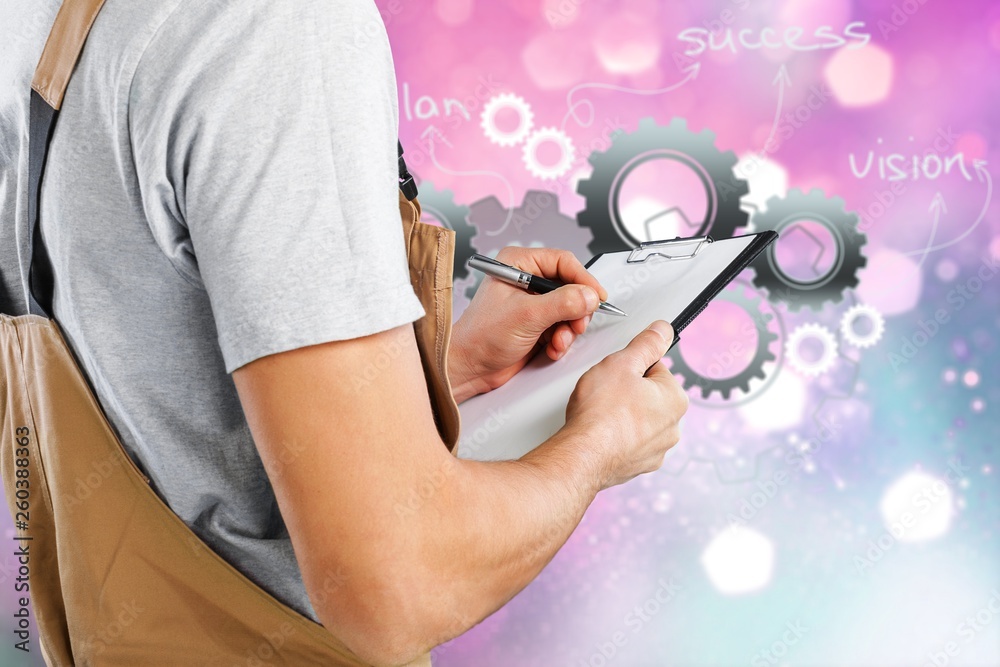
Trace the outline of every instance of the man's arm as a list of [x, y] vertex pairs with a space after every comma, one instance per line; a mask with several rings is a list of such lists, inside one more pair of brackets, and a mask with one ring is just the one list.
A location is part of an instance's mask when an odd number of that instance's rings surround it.
[[[626, 350], [612, 355], [582, 378], [570, 403], [566, 428], [519, 461], [486, 463], [457, 460], [447, 451], [436, 431], [412, 329], [409, 325], [366, 337], [306, 347], [261, 358], [232, 373], [253, 435], [272, 483], [316, 612], [324, 625], [362, 658], [377, 664], [401, 664], [470, 628], [505, 603], [532, 580], [567, 539], [598, 490], [659, 466], [665, 451], [677, 441], [676, 421], [687, 403], [672, 377], [659, 364], [644, 378], [644, 371], [663, 355], [672, 336], [664, 323], [660, 333], [651, 329], [640, 334]], [[351, 378], [362, 376], [382, 350], [397, 346], [403, 351], [362, 389]]]

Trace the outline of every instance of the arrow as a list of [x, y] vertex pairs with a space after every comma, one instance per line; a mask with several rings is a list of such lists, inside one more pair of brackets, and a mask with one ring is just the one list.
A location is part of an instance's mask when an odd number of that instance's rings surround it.
[[947, 212], [947, 209], [945, 201], [941, 192], [939, 190], [935, 195], [928, 210], [931, 211], [935, 211], [935, 209], [941, 209], [941, 212]]
[[500, 229], [494, 232], [486, 232], [491, 236], [500, 235], [506, 228], [512, 218], [512, 210], [514, 206], [513, 197], [513, 188], [507, 179], [501, 173], [489, 171], [466, 171], [466, 172], [451, 170], [441, 165], [436, 156], [434, 138], [439, 138], [447, 144], [447, 140], [436, 126], [432, 124], [421, 133], [421, 139], [427, 139], [428, 151], [432, 164], [443, 173], [456, 176], [491, 176], [500, 180], [506, 187], [508, 194], [507, 217]]
[[[452, 145], [443, 134], [435, 125], [431, 124], [420, 135], [422, 139], [426, 139], [430, 147], [434, 146], [431, 138], [435, 137], [440, 139], [444, 143], [450, 147], [452, 147]], [[433, 155], [433, 150], [428, 151]]]
[[775, 145], [773, 149], [769, 148], [776, 136], [783, 107], [785, 89], [792, 84], [786, 65], [782, 64], [772, 82], [772, 86], [777, 85], [779, 89], [777, 106], [771, 128], [767, 139], [764, 143], [764, 147], [759, 151], [750, 154], [743, 159], [761, 161], [766, 159], [768, 154], [776, 152], [780, 147], [780, 143]]
[[974, 168], [977, 173], [980, 182], [984, 182], [984, 180], [991, 178], [987, 169], [986, 171], [987, 161], [985, 160], [977, 159], [973, 160], [973, 164]]
[[[939, 227], [940, 217], [942, 212], [947, 212], [947, 207], [942, 194], [939, 190], [933, 198], [928, 210], [934, 214], [932, 224], [930, 235], [925, 248], [922, 252], [920, 260], [917, 264], [918, 269], [922, 265], [930, 252]], [[918, 252], [914, 251], [906, 254], [908, 257], [919, 253]]]
[[786, 65], [782, 64], [779, 68], [778, 72], [771, 85], [778, 85], [778, 101], [772, 126], [767, 139], [764, 144], [764, 148], [761, 152], [762, 155], [775, 152], [780, 148], [780, 144], [772, 150], [768, 148], [776, 135], [782, 110], [785, 91], [786, 87], [791, 86], [791, 80]]
[[[590, 88], [608, 90], [647, 96], [664, 94], [678, 89], [697, 78], [701, 68], [701, 62], [696, 62], [680, 71], [687, 76], [679, 81], [666, 87], [657, 89], [633, 89], [605, 83], [588, 83], [578, 84], [567, 93], [567, 101], [568, 111], [563, 120], [561, 129], [565, 131], [567, 122], [570, 117], [582, 127], [588, 127], [593, 124], [594, 116], [593, 103], [587, 98], [574, 103], [573, 96], [579, 91]], [[589, 116], [586, 122], [578, 117], [576, 109], [580, 106], [586, 106], [589, 111]]]
[[[991, 203], [993, 190], [991, 174], [986, 168], [987, 164], [985, 160], [974, 160], [973, 165], [980, 182], [985, 182], [987, 186], [986, 200], [979, 215], [974, 223], [958, 237], [948, 242], [934, 246], [930, 246], [936, 229], [936, 224], [937, 217], [935, 217], [935, 227], [932, 231], [931, 238], [926, 249], [922, 251], [911, 251], [905, 255], [912, 256], [921, 252], [925, 254], [953, 246], [968, 237], [980, 224], [984, 219]], [[943, 198], [938, 193], [931, 205], [931, 210], [944, 208]]]

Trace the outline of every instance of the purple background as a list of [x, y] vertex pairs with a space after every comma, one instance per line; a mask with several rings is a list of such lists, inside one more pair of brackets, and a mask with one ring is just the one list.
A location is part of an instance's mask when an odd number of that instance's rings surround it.
[[[601, 494], [570, 541], [532, 585], [478, 627], [435, 651], [435, 665], [1000, 665], [1000, 505], [996, 475], [1000, 436], [997, 338], [1000, 325], [1000, 280], [986, 281], [958, 307], [957, 289], [975, 287], [977, 273], [1000, 255], [1000, 221], [992, 198], [1000, 89], [1000, 8], [992, 2], [833, 0], [818, 3], [753, 0], [702, 2], [559, 0], [379, 0], [395, 57], [401, 99], [400, 133], [412, 171], [452, 204], [495, 213], [472, 218], [475, 248], [488, 253], [498, 238], [506, 243], [563, 245], [587, 259], [590, 234], [573, 220], [586, 205], [575, 184], [590, 175], [589, 154], [608, 150], [612, 131], [632, 133], [647, 116], [662, 125], [681, 117], [693, 133], [710, 130], [717, 150], [744, 156], [767, 149], [766, 163], [752, 174], [745, 210], [766, 212], [770, 197], [819, 188], [862, 216], [867, 264], [842, 302], [790, 312], [742, 276], [742, 294], [769, 316], [775, 356], [748, 392], [704, 399], [695, 387], [683, 437], [661, 471]], [[487, 139], [480, 117], [484, 103], [501, 92], [519, 95], [532, 109], [534, 128], [561, 128], [574, 145], [576, 159], [564, 176], [550, 181], [531, 175], [522, 158], [522, 145], [500, 146]], [[872, 38], [864, 48], [718, 50], [686, 58], [680, 32], [690, 28], [749, 30], [754, 41], [763, 29], [803, 28], [798, 46], [813, 44], [817, 26], [839, 34], [853, 21]], [[743, 344], [723, 365], [740, 370], [760, 332], [746, 333], [747, 312], [717, 303], [690, 329], [680, 352], [696, 371], [712, 375], [717, 350]], [[923, 153], [941, 137], [945, 157], [962, 153], [968, 173], [895, 182], [852, 173], [849, 156]], [[684, 170], [666, 166], [666, 172], [637, 174], [623, 195], [638, 211], [676, 206], [693, 218], [705, 200]], [[801, 325], [818, 325], [833, 333], [839, 352], [831, 370], [812, 378], [789, 364], [783, 347], [790, 333]], [[517, 208], [529, 189], [556, 193], [561, 217], [495, 236], [498, 210]], [[804, 234], [788, 233], [777, 255], [787, 271], [826, 270], [838, 252]], [[850, 346], [838, 329], [841, 316], [853, 304], [872, 306], [885, 317], [885, 336], [866, 350]], [[12, 555], [0, 557], [3, 608], [14, 610]], [[903, 506], [921, 519], [897, 539], [891, 531]], [[33, 664], [10, 646], [0, 644], [0, 664]], [[571, 99], [593, 104], [569, 116], [567, 94], [583, 84]], [[925, 490], [933, 502], [925, 513], [911, 499]], [[455, 311], [464, 309], [466, 281], [459, 281]], [[550, 144], [537, 153], [545, 164], [559, 156]], [[508, 131], [517, 119], [509, 111], [496, 119]], [[754, 512], [735, 529], [733, 519], [749, 506]], [[823, 242], [817, 225], [801, 225]], [[354, 45], [373, 39], [360, 30]]]
[[[539, 578], [502, 610], [435, 653], [437, 665], [865, 665], [1000, 664], [1000, 601], [988, 604], [1000, 587], [1000, 509], [996, 479], [1000, 386], [996, 376], [1000, 281], [988, 282], [958, 309], [954, 290], [974, 279], [985, 258], [1000, 256], [1000, 221], [992, 197], [1000, 90], [1000, 8], [989, 2], [801, 2], [503, 1], [440, 0], [432, 3], [383, 3], [401, 94], [400, 132], [413, 172], [473, 211], [487, 196], [515, 209], [528, 189], [555, 192], [563, 215], [573, 219], [586, 205], [574, 185], [589, 174], [588, 154], [607, 150], [610, 128], [632, 133], [646, 116], [663, 125], [680, 116], [693, 132], [712, 131], [717, 149], [743, 156], [763, 150], [778, 112], [780, 144], [751, 181], [746, 209], [765, 208], [769, 197], [819, 188], [862, 216], [867, 266], [842, 302], [796, 312], [762, 300], [760, 309], [783, 321], [765, 379], [725, 401], [694, 389], [682, 439], [662, 470], [600, 495], [576, 533]], [[532, 176], [522, 160], [522, 147], [491, 144], [479, 122], [484, 102], [498, 93], [514, 93], [530, 104], [535, 127], [563, 128], [575, 146], [576, 159], [566, 178], [547, 181]], [[683, 31], [688, 28], [760, 29], [803, 27], [802, 46], [820, 25], [839, 35], [853, 21], [872, 38], [864, 48], [723, 50], [699, 54], [697, 78], [686, 81]], [[941, 136], [942, 158], [962, 153], [969, 179], [958, 170], [932, 179], [884, 181], [874, 168], [861, 179], [851, 172], [851, 153], [861, 170], [869, 153], [921, 155]], [[819, 324], [835, 334], [840, 351], [834, 369], [816, 378], [798, 373], [781, 354], [788, 334], [802, 324]], [[699, 372], [710, 372], [713, 350], [740, 337], [740, 311], [725, 304], [710, 308], [682, 344], [684, 357]], [[853, 303], [875, 307], [885, 318], [886, 334], [871, 348], [856, 350], [839, 333], [839, 319]], [[700, 199], [676, 168], [659, 182], [631, 184], [632, 193], [691, 211]], [[777, 252], [788, 272], [829, 267], [837, 249], [811, 249], [809, 236], [789, 233]], [[565, 245], [587, 259], [590, 255], [564, 220], [557, 229], [530, 224], [522, 234], [503, 234], [521, 245]], [[594, 104], [589, 127], [568, 116], [567, 92], [582, 84], [608, 84], [637, 91], [675, 87], [656, 96], [587, 87], [572, 96]], [[785, 480], [740, 531], [731, 531], [731, 517], [765, 493], [778, 474]], [[901, 512], [897, 493], [909, 500], [921, 523], [897, 541], [889, 531]], [[473, 246], [489, 251], [497, 217], [477, 226]], [[939, 491], [925, 515], [911, 498], [928, 484]], [[928, 341], [920, 325], [943, 309], [948, 319]], [[870, 568], [857, 563], [881, 537], [889, 546]], [[668, 603], [654, 603], [661, 578], [681, 587]], [[471, 118], [445, 114], [444, 98], [460, 100]], [[496, 123], [509, 132], [518, 119], [510, 112]], [[657, 612], [642, 620], [634, 608], [646, 604]], [[960, 242], [921, 255], [924, 248], [949, 243], [969, 232]], [[948, 475], [949, 461], [960, 461], [962, 475]], [[991, 622], [962, 626], [979, 612]], [[774, 83], [784, 65], [790, 86]], [[915, 355], [901, 355], [916, 333]], [[939, 192], [945, 208], [930, 208]], [[785, 633], [796, 622], [803, 636]]]

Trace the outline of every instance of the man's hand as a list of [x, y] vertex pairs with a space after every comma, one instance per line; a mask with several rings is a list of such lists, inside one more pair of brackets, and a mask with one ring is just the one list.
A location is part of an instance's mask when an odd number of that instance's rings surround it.
[[[534, 579], [572, 532], [598, 491], [659, 466], [666, 451], [678, 441], [677, 423], [687, 406], [686, 396], [659, 361], [674, 337], [669, 325], [659, 321], [582, 376], [569, 402], [566, 426], [520, 460], [484, 462], [457, 459], [445, 448], [435, 426], [425, 379], [411, 324], [357, 339], [325, 343], [262, 357], [234, 371], [233, 380], [289, 533], [310, 599], [323, 625], [364, 660], [375, 665], [400, 665], [469, 629], [513, 597]], [[388, 358], [388, 364], [371, 373], [375, 360]], [[363, 386], [350, 378], [364, 378]]]
[[660, 469], [666, 452], [680, 439], [679, 422], [688, 408], [688, 397], [677, 381], [661, 361], [673, 340], [673, 328], [666, 321], [655, 321], [632, 340], [626, 348], [610, 355], [585, 373], [579, 380], [567, 405], [567, 429], [591, 434], [592, 452], [601, 463], [598, 473], [599, 485], [602, 489], [623, 483], [638, 475]]
[[563, 356], [578, 335], [582, 334], [600, 301], [607, 298], [607, 292], [570, 251], [551, 249], [508, 247], [501, 250], [496, 259], [527, 272], [566, 283], [564, 287], [544, 295], [535, 295], [491, 277], [485, 277], [470, 305], [453, 327], [449, 364], [449, 374], [455, 397], [458, 402], [501, 386], [522, 368], [542, 347], [553, 361]]

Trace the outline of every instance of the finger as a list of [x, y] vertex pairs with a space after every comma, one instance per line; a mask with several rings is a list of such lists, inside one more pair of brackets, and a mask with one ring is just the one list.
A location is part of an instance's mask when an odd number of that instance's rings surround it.
[[587, 285], [596, 291], [601, 300], [608, 300], [608, 293], [594, 276], [590, 274], [576, 256], [571, 251], [549, 248], [524, 248], [512, 246], [502, 249], [497, 256], [498, 260], [537, 275], [569, 284]]
[[673, 338], [673, 330], [667, 322], [658, 319], [646, 329], [633, 338], [626, 347], [615, 355], [621, 355], [622, 360], [635, 372], [645, 375], [648, 370], [661, 359], [669, 348]]
[[527, 310], [526, 317], [527, 322], [537, 331], [541, 331], [557, 323], [581, 319], [594, 312], [599, 304], [598, 295], [592, 288], [581, 285], [566, 285], [546, 294], [530, 296], [523, 300], [524, 306]]
[[544, 350], [548, 356], [551, 346], [551, 331], [547, 331], [542, 333], [535, 342], [530, 351], [527, 357], [531, 358], [540, 352]]
[[557, 326], [552, 337], [552, 343], [554, 348], [561, 353], [565, 353], [569, 348], [576, 337], [569, 325], [562, 323]]
[[545, 352], [548, 357], [553, 360], [557, 360], [563, 356], [564, 352], [560, 350], [556, 342], [558, 338], [557, 331], [560, 325], [554, 325], [548, 329], [543, 333], [541, 338], [545, 341], [544, 345]]

